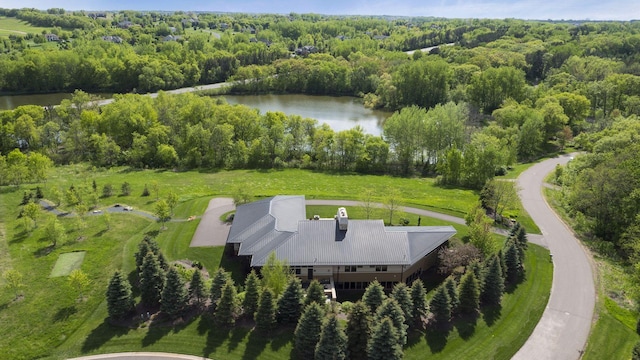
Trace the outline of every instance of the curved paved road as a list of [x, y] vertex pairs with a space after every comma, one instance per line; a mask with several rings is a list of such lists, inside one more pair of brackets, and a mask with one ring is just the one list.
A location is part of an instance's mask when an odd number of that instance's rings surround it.
[[114, 360], [208, 360], [208, 358], [188, 355], [166, 353], [142, 352], [127, 352], [125, 353], [120, 353], [104, 354], [80, 357], [68, 360], [107, 360], [105, 359]]
[[533, 166], [521, 174], [518, 179], [523, 206], [540, 228], [553, 256], [554, 268], [552, 291], [547, 306], [540, 321], [525, 344], [512, 359], [519, 360], [570, 359], [579, 359], [585, 347], [593, 317], [596, 294], [592, 269], [589, 257], [570, 229], [562, 222], [546, 202], [542, 193], [544, 177], [553, 170], [557, 164], [565, 164], [571, 159], [571, 155], [565, 155], [560, 157], [544, 161]]

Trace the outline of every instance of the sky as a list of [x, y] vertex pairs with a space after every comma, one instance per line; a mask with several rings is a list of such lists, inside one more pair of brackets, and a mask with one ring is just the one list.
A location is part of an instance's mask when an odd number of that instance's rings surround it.
[[18, 8], [29, 7], [44, 9], [55, 7], [70, 10], [131, 10], [202, 11], [258, 13], [312, 13], [336, 15], [381, 15], [430, 16], [452, 18], [510, 18], [548, 20], [627, 20], [640, 19], [640, 1], [634, 0], [415, 0], [261, 0], [101, 0], [0, 0], [0, 8]]

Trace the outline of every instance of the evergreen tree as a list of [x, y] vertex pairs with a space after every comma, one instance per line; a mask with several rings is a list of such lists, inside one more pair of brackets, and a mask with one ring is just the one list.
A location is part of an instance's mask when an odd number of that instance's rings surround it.
[[460, 313], [465, 314], [475, 314], [479, 309], [480, 292], [479, 285], [474, 272], [468, 271], [462, 278], [459, 287], [459, 304], [458, 308]]
[[217, 271], [213, 278], [211, 286], [210, 293], [211, 304], [212, 310], [215, 310], [218, 302], [222, 294], [222, 289], [226, 283], [230, 280], [230, 276], [221, 266]]
[[423, 284], [422, 280], [418, 279], [419, 280], [414, 281], [411, 287], [411, 297], [413, 306], [411, 316], [413, 324], [417, 326], [422, 324], [422, 317], [427, 315], [428, 304], [426, 298], [426, 291]]
[[314, 302], [318, 303], [321, 306], [325, 306], [326, 298], [324, 294], [324, 287], [316, 280], [312, 280], [307, 289], [306, 295], [304, 299], [304, 303], [305, 307]]
[[368, 347], [368, 360], [399, 360], [403, 358], [402, 346], [395, 340], [398, 337], [397, 332], [393, 325], [392, 321], [388, 318], [384, 318], [373, 330], [373, 334]]
[[503, 254], [503, 262], [505, 266], [506, 280], [511, 283], [516, 283], [523, 273], [523, 268], [521, 263], [519, 253], [515, 241], [509, 241], [506, 250]]
[[384, 290], [380, 283], [376, 280], [375, 280], [369, 284], [364, 293], [362, 297], [362, 301], [368, 306], [370, 311], [372, 314], [376, 312], [378, 307], [381, 305], [386, 296], [384, 293]]
[[459, 297], [457, 288], [457, 284], [454, 278], [450, 277], [445, 281], [444, 285], [446, 289], [449, 296], [451, 306], [451, 310], [452, 314], [455, 314], [459, 305]]
[[396, 300], [403, 312], [405, 319], [405, 323], [407, 326], [411, 322], [413, 313], [413, 302], [411, 296], [410, 290], [405, 283], [399, 282], [394, 288], [392, 292], [391, 297]]
[[368, 306], [361, 301], [355, 303], [348, 316], [346, 332], [348, 340], [347, 345], [347, 352], [350, 360], [366, 360], [369, 340], [371, 333], [372, 320], [370, 311]]
[[148, 252], [143, 261], [140, 274], [140, 283], [141, 301], [146, 306], [155, 306], [159, 304], [165, 280], [165, 273], [161, 267], [156, 257], [152, 252]]
[[203, 280], [201, 272], [199, 269], [195, 269], [190, 282], [189, 291], [189, 297], [191, 301], [193, 301], [199, 308], [204, 302], [206, 297], [204, 280]]
[[510, 229], [509, 233], [509, 237], [516, 237], [521, 227], [521, 225], [519, 222], [515, 222], [515, 223], [511, 229]]
[[441, 325], [446, 324], [450, 320], [451, 316], [451, 308], [450, 299], [447, 291], [444, 286], [437, 287], [437, 289], [429, 305], [429, 311], [433, 314], [436, 324]]
[[166, 276], [166, 281], [162, 291], [161, 302], [161, 311], [167, 314], [171, 318], [176, 318], [182, 315], [188, 303], [188, 297], [184, 282], [175, 267], [171, 267]]
[[131, 286], [126, 278], [122, 274], [120, 271], [116, 271], [110, 281], [108, 287], [106, 295], [107, 300], [108, 314], [111, 319], [121, 319], [123, 318], [134, 310], [135, 303], [132, 295]]
[[473, 261], [473, 262], [469, 264], [467, 271], [469, 271], [473, 272], [478, 282], [480, 293], [482, 293], [483, 289], [484, 276], [485, 270], [482, 265], [479, 261]]
[[346, 352], [347, 338], [336, 317], [332, 315], [324, 324], [321, 331], [320, 338], [315, 348], [315, 360], [344, 360], [346, 357]]
[[234, 325], [239, 311], [239, 307], [236, 289], [232, 280], [229, 280], [224, 286], [222, 290], [222, 294], [219, 300], [217, 308], [214, 316], [214, 320], [217, 325], [225, 327], [229, 327]]
[[634, 346], [633, 350], [632, 351], [632, 355], [631, 359], [634, 360], [640, 360], [640, 341], [638, 341]]
[[524, 227], [520, 227], [517, 232], [516, 237], [519, 249], [524, 253], [524, 250], [526, 250], [528, 246], [528, 241], [527, 237], [526, 230]]
[[247, 276], [245, 283], [245, 296], [242, 305], [244, 314], [253, 319], [258, 306], [260, 295], [260, 282], [256, 273], [253, 269]]
[[321, 306], [314, 302], [305, 308], [305, 310], [300, 319], [294, 333], [294, 354], [296, 354], [299, 359], [314, 359], [316, 345], [319, 341], [324, 317], [324, 312]]
[[151, 250], [149, 246], [149, 244], [146, 236], [138, 245], [138, 250], [135, 254], [135, 258], [136, 266], [138, 270], [138, 273], [140, 273], [142, 268], [142, 264], [145, 257]]
[[484, 304], [493, 305], [500, 305], [502, 295], [504, 291], [504, 281], [502, 275], [502, 271], [500, 262], [498, 258], [495, 256], [488, 261], [488, 266], [485, 272], [481, 295], [481, 299]]
[[267, 332], [275, 328], [276, 324], [276, 311], [273, 292], [267, 287], [263, 287], [260, 297], [259, 302], [255, 316], [256, 328], [260, 331]]
[[302, 305], [303, 291], [299, 278], [294, 277], [289, 280], [289, 282], [282, 295], [278, 300], [277, 305], [277, 322], [283, 324], [297, 324], [302, 311]]
[[378, 309], [375, 316], [375, 323], [379, 323], [385, 318], [390, 318], [396, 331], [397, 339], [398, 343], [401, 347], [405, 345], [407, 341], [407, 326], [402, 309], [396, 300], [392, 298], [387, 298], [389, 299], [385, 299]]
[[148, 236], [145, 236], [138, 246], [138, 251], [135, 255], [136, 261], [136, 265], [140, 271], [144, 258], [150, 250], [156, 257], [161, 267], [165, 271], [169, 271], [169, 264], [166, 259], [162, 253], [158, 244], [154, 239]]

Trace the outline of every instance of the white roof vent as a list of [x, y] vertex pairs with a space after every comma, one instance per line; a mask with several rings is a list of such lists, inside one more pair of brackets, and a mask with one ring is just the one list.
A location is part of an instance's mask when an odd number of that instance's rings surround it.
[[339, 208], [338, 207], [337, 215], [336, 217], [338, 222], [339, 230], [346, 231], [348, 227], [348, 215], [346, 209], [343, 207]]

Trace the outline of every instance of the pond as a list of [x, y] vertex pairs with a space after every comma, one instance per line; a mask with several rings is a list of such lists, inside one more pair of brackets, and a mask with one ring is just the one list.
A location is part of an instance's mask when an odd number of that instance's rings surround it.
[[[41, 106], [58, 105], [65, 99], [70, 99], [74, 95], [71, 93], [49, 93], [47, 94], [35, 94], [13, 95], [0, 95], [0, 110], [12, 110], [19, 106], [28, 105], [37, 105]], [[112, 96], [112, 94], [100, 94], [94, 94], [101, 98], [108, 98]]]
[[316, 96], [295, 94], [279, 95], [268, 94], [268, 95], [223, 95], [229, 104], [242, 104], [257, 109], [263, 114], [269, 111], [280, 111], [288, 115], [299, 115], [305, 118], [312, 118], [318, 120], [318, 123], [326, 123], [335, 131], [347, 130], [359, 125], [364, 129], [365, 133], [376, 135], [381, 135], [383, 123], [393, 113], [365, 108], [360, 98], [351, 97]]

